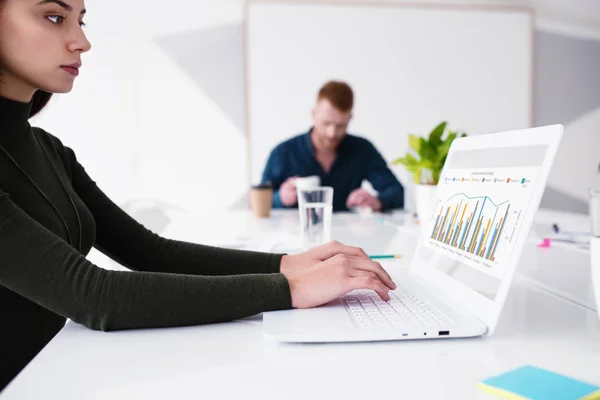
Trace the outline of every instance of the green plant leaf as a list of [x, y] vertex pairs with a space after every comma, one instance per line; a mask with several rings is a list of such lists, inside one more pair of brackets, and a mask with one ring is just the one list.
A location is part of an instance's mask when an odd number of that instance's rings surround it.
[[411, 165], [406, 167], [407, 171], [408, 171], [412, 173], [417, 171], [417, 169], [421, 168], [420, 165]]
[[422, 167], [427, 169], [432, 170], [437, 166], [437, 162], [434, 160], [424, 160], [420, 163]]
[[436, 158], [437, 169], [441, 170], [443, 167], [447, 157], [451, 144], [451, 142], [447, 141], [442, 143], [438, 149], [437, 160]]
[[464, 133], [449, 131], [448, 137], [442, 142], [438, 149], [437, 160], [437, 166], [434, 170], [434, 177], [436, 174], [439, 181], [439, 176], [447, 158], [448, 153], [453, 141], [458, 137], [463, 137]]
[[405, 157], [409, 163], [414, 164], [418, 164], [419, 162], [419, 161], [416, 157], [409, 153]]
[[406, 158], [402, 157], [396, 159], [391, 162], [392, 165], [396, 165], [401, 164], [406, 165], [407, 161], [406, 162]]
[[450, 133], [444, 141], [444, 144], [447, 143], [450, 145], [456, 138], [457, 137], [457, 133]]
[[413, 165], [418, 163], [418, 161], [412, 154], [408, 153], [405, 157], [398, 158], [391, 162], [392, 165], [402, 164], [408, 167], [409, 166]]
[[420, 154], [421, 148], [421, 138], [413, 134], [409, 134], [409, 139], [408, 137], [409, 142], [409, 146], [418, 154]]
[[[398, 158], [391, 162], [392, 165], [403, 164], [412, 175], [414, 182], [418, 184], [438, 184], [440, 176], [450, 148], [453, 141], [459, 137], [468, 136], [463, 132], [448, 130], [448, 134], [445, 139], [442, 139], [447, 127], [447, 122], [444, 121], [437, 125], [431, 132], [428, 137], [420, 137], [413, 134], [409, 134], [409, 148], [415, 152], [417, 156], [413, 155], [409, 150], [404, 157]], [[427, 170], [427, 174], [423, 173]]]
[[438, 148], [437, 156], [438, 156], [437, 160], [439, 161], [439, 160], [447, 155], [450, 147], [451, 146], [451, 142], [447, 141], [443, 142]]
[[433, 170], [433, 185], [437, 185], [439, 182], [439, 181], [441, 174], [441, 168]]
[[441, 139], [446, 129], [447, 123], [446, 121], [443, 121], [434, 128], [431, 132], [429, 136], [429, 141], [431, 145], [435, 148], [436, 148], [440, 145], [442, 141]]
[[435, 148], [430, 144], [428, 140], [424, 138], [419, 138], [421, 139], [419, 155], [420, 155], [422, 161], [429, 160], [435, 160], [436, 152]]

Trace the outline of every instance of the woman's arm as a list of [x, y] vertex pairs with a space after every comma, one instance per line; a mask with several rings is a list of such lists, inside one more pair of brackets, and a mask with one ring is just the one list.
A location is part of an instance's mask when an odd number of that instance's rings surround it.
[[0, 192], [0, 284], [20, 295], [56, 313], [93, 329], [104, 330], [180, 326], [232, 320], [271, 310], [290, 308], [292, 304], [288, 280], [281, 274], [254, 274], [220, 277], [205, 277], [181, 274], [171, 274], [147, 272], [124, 272], [104, 270], [94, 265], [64, 241], [33, 219], [12, 202], [7, 193]]

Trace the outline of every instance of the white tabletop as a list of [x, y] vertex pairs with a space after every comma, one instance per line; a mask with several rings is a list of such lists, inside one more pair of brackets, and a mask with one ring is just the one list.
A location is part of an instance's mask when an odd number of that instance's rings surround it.
[[[261, 316], [220, 324], [181, 328], [127, 331], [107, 333], [92, 331], [70, 322], [0, 396], [0, 400], [15, 399], [122, 399], [217, 398], [305, 399], [310, 398], [390, 398], [483, 399], [491, 398], [476, 387], [478, 381], [528, 363], [600, 385], [600, 321], [595, 312], [533, 287], [521, 279], [513, 283], [499, 326], [493, 336], [487, 338], [340, 344], [281, 344], [263, 338]], [[197, 230], [189, 228], [203, 221], [188, 218], [168, 227], [163, 234], [189, 240], [209, 236], [215, 241], [238, 240], [233, 245], [261, 246], [258, 237], [268, 237], [273, 248], [293, 245], [297, 224], [292, 213], [275, 213], [272, 219], [257, 220], [245, 213], [223, 216], [219, 225], [209, 225]], [[338, 214], [334, 223], [333, 237], [366, 247], [367, 252], [402, 252], [406, 257], [396, 261], [389, 261], [383, 265], [392, 270], [404, 270], [416, 237], [378, 220]], [[271, 235], [276, 228], [280, 235]], [[219, 230], [228, 225], [227, 232]]]

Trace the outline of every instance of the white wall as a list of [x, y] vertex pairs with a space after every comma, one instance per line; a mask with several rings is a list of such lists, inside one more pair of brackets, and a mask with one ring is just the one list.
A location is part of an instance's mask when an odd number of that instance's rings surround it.
[[[244, 85], [226, 86], [240, 79], [231, 79], [231, 74], [243, 74], [242, 55], [242, 36], [224, 44], [226, 51], [200, 49], [183, 63], [173, 58], [174, 48], [187, 52], [193, 46], [195, 38], [227, 26], [242, 31], [243, 0], [172, 0], [168, 2], [153, 0], [87, 0], [88, 16], [88, 32], [94, 48], [83, 59], [85, 65], [72, 94], [58, 96], [46, 112], [32, 122], [47, 129], [75, 150], [81, 162], [103, 190], [120, 205], [126, 204], [132, 199], [151, 196], [196, 212], [215, 212], [243, 202], [246, 186], [247, 161], [245, 151], [246, 142], [245, 133], [238, 122], [227, 109], [227, 102], [237, 108], [244, 95]], [[592, 113], [599, 104], [575, 120], [551, 120], [568, 124], [564, 144], [583, 153], [576, 160], [564, 160], [564, 173], [550, 178], [550, 183], [563, 190], [573, 191], [581, 195], [587, 181], [574, 188], [569, 186], [574, 176], [580, 176], [581, 168], [572, 162], [584, 160], [591, 165], [597, 154], [597, 147], [579, 146], [578, 142], [588, 142], [598, 137], [597, 126], [597, 115]], [[211, 87], [202, 86], [187, 69], [212, 62]], [[564, 77], [579, 74], [582, 61], [575, 59], [564, 65]], [[571, 94], [598, 92], [593, 80]], [[215, 100], [214, 91], [225, 86], [230, 98]], [[546, 18], [544, 22], [544, 32], [552, 31], [554, 22]], [[578, 29], [564, 29], [564, 25], [558, 24], [559, 32], [567, 31], [575, 37]], [[563, 59], [560, 52], [550, 59]], [[170, 49], [165, 49], [165, 39], [169, 42]]]
[[[565, 134], [551, 172], [549, 183], [555, 188], [583, 202], [587, 203], [589, 187], [600, 189], [600, 176], [598, 172], [600, 161], [600, 108], [599, 108], [579, 118], [566, 126]], [[580, 208], [572, 211], [587, 212], [587, 204]], [[556, 208], [563, 208], [558, 204], [552, 204]], [[570, 206], [565, 203], [565, 207]]]
[[[408, 133], [426, 134], [441, 121], [448, 120], [451, 128], [475, 134], [526, 128], [532, 123], [532, 20], [529, 12], [514, 10], [505, 11], [441, 7], [411, 7], [360, 5], [346, 5], [290, 4], [256, 1], [250, 3], [247, 25], [249, 124], [251, 171], [253, 181], [258, 181], [271, 149], [280, 142], [310, 127], [309, 112], [314, 103], [319, 87], [329, 79], [341, 79], [350, 83], [356, 95], [355, 116], [348, 131], [370, 139], [386, 160], [392, 160], [405, 154], [408, 149]], [[413, 206], [413, 183], [402, 166], [392, 168], [405, 187], [407, 209]]]
[[537, 60], [535, 74], [536, 100], [535, 125], [543, 125], [561, 123], [565, 125], [565, 135], [549, 178], [548, 188], [541, 204], [544, 207], [584, 213], [588, 211], [588, 191], [590, 187], [598, 186], [598, 164], [600, 164], [600, 132], [598, 128], [600, 121], [600, 40], [582, 39], [541, 31], [536, 34]]
[[118, 204], [137, 191], [137, 180], [134, 175], [137, 160], [135, 144], [139, 141], [138, 117], [139, 81], [136, 77], [140, 53], [138, 44], [134, 39], [114, 35], [109, 31], [101, 31], [91, 28], [89, 32], [90, 39], [94, 42], [94, 50], [83, 58], [84, 65], [81, 76], [76, 82], [75, 88], [72, 94], [54, 96], [49, 106], [38, 116], [31, 121], [33, 125], [39, 125], [61, 139], [65, 145], [74, 149], [80, 162], [91, 176]]
[[88, 14], [86, 31], [93, 47], [91, 52], [83, 56], [84, 67], [72, 93], [55, 97], [48, 108], [31, 122], [58, 136], [67, 146], [74, 148], [79, 160], [99, 186], [121, 206], [136, 198], [151, 198], [198, 213], [224, 210], [244, 194], [246, 188], [245, 171], [245, 135], [194, 81], [183, 67], [175, 62], [157, 43], [160, 39], [192, 30], [201, 30], [242, 20], [242, 1], [178, 1], [165, 7], [165, 2], [132, 0], [126, 2], [110, 0], [91, 1], [87, 2]]

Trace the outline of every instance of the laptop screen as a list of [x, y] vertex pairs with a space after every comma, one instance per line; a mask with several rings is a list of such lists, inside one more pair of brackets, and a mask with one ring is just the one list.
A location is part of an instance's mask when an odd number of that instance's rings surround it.
[[549, 148], [544, 145], [509, 147], [456, 151], [449, 156], [438, 186], [436, 205], [426, 220], [423, 235], [427, 236], [416, 251], [416, 256], [426, 268], [433, 268], [493, 301], [495, 300], [522, 227], [523, 220], [532, 199], [536, 183]]

